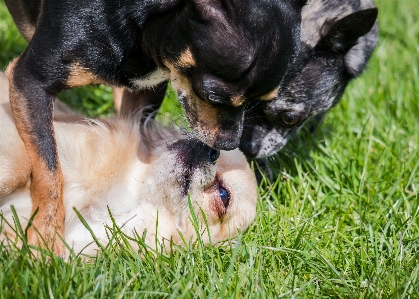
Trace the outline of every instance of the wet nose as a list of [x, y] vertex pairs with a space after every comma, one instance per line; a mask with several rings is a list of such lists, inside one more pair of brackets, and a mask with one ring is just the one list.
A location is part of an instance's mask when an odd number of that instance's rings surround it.
[[259, 152], [260, 148], [260, 144], [254, 141], [253, 143], [251, 140], [247, 140], [244, 138], [242, 138], [239, 148], [244, 154], [248, 159], [255, 159], [257, 156]]
[[214, 147], [218, 149], [225, 150], [233, 150], [237, 148], [239, 146], [240, 136], [238, 136], [234, 138], [226, 137], [222, 136], [222, 137], [217, 136], [217, 138], [214, 144]]
[[261, 143], [262, 141], [260, 136], [265, 132], [260, 132], [257, 130], [259, 126], [253, 125], [253, 126], [249, 126], [249, 130], [244, 131], [242, 136], [241, 136], [239, 148], [245, 155], [247, 159], [253, 159], [257, 157], [261, 148]]

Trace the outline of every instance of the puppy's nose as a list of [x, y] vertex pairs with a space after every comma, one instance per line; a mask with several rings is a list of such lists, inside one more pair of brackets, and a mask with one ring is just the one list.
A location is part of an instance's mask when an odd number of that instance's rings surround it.
[[207, 154], [209, 159], [211, 162], [211, 163], [215, 164], [218, 159], [220, 155], [220, 150], [212, 148], [210, 148]]

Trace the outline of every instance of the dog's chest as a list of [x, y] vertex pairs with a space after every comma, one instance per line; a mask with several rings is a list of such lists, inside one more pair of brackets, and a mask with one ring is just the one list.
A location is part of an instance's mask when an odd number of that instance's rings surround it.
[[134, 88], [138, 90], [144, 90], [142, 89], [152, 88], [165, 81], [168, 80], [169, 77], [167, 72], [158, 68], [155, 70], [143, 77], [139, 77], [132, 79], [131, 78], [131, 83]]

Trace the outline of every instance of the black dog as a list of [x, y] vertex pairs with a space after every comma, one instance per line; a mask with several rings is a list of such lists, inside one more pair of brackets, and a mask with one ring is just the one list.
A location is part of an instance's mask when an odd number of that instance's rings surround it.
[[[31, 191], [35, 209], [40, 208], [34, 221], [48, 245], [52, 245], [56, 231], [63, 235], [64, 211], [62, 200], [63, 181], [52, 124], [52, 108], [55, 95], [64, 89], [91, 84], [103, 83], [127, 88], [132, 91], [155, 87], [157, 95], [169, 78], [177, 91], [189, 122], [197, 137], [210, 146], [228, 150], [238, 147], [243, 125], [244, 110], [247, 103], [255, 99], [269, 100], [274, 97], [283, 78], [298, 52], [300, 39], [301, 9], [307, 0], [136, 0], [77, 0], [71, 1], [49, 0], [4, 0], [20, 31], [30, 44], [21, 56], [12, 62], [7, 71], [10, 83], [10, 99], [17, 128], [28, 152], [33, 169]], [[54, 253], [60, 254], [64, 252], [64, 246], [55, 243]], [[30, 243], [37, 243], [36, 234], [29, 230]]]
[[246, 114], [244, 130], [240, 144], [240, 148], [248, 158], [262, 158], [272, 155], [282, 148], [306, 121], [310, 119], [310, 124], [314, 129], [330, 108], [338, 103], [349, 81], [362, 73], [378, 41], [378, 31], [375, 23], [377, 16], [377, 10], [374, 6], [372, 0], [347, 0], [343, 1], [321, 0], [313, 0], [306, 5], [302, 13], [301, 46], [299, 56], [285, 78], [280, 91], [272, 102], [259, 102]]

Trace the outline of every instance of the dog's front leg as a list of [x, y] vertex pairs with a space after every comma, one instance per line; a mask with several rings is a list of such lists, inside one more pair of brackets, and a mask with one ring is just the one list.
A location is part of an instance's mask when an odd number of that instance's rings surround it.
[[113, 92], [115, 105], [119, 116], [125, 117], [134, 115], [142, 109], [140, 108], [146, 108], [148, 112], [153, 113], [159, 109], [164, 99], [166, 92], [168, 82], [166, 81], [157, 85], [152, 88], [148, 88], [143, 90], [134, 91], [130, 91], [126, 89], [118, 88], [114, 88]]
[[54, 95], [47, 91], [47, 87], [40, 77], [38, 72], [31, 69], [30, 59], [25, 59], [25, 53], [11, 63], [7, 70], [9, 81], [9, 91], [10, 101], [17, 129], [24, 143], [32, 165], [31, 184], [31, 194], [33, 202], [32, 212], [39, 210], [28, 232], [28, 243], [48, 247], [58, 256], [64, 257], [66, 251], [64, 246], [57, 234], [64, 237], [64, 231], [65, 211], [63, 203], [63, 178], [55, 140], [52, 118]]

